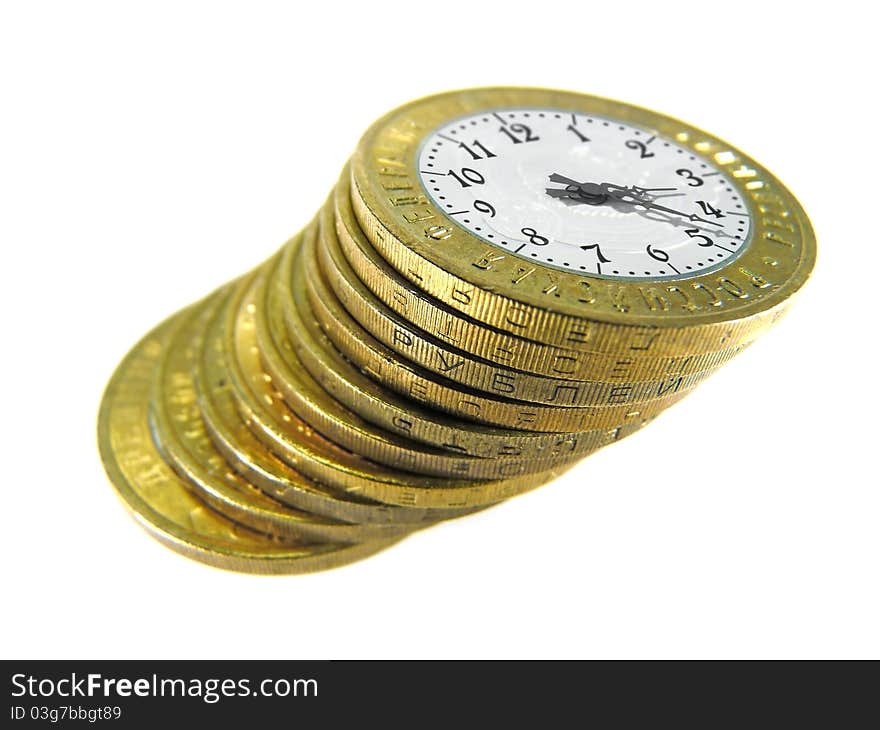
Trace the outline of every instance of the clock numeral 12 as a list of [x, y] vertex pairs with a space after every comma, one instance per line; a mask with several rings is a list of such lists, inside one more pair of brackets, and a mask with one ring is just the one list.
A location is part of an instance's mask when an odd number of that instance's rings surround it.
[[509, 128], [505, 126], [501, 126], [499, 131], [509, 137], [514, 144], [538, 141], [540, 138], [532, 133], [531, 129], [527, 125], [516, 123], [518, 124], [511, 124]]

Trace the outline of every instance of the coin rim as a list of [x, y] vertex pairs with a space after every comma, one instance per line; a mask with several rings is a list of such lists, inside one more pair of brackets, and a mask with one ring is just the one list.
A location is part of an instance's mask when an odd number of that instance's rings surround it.
[[[236, 545], [211, 539], [174, 521], [153, 507], [133, 485], [117, 458], [118, 450], [113, 441], [122, 429], [134, 426], [144, 432], [144, 456], [167, 471], [167, 476], [176, 481], [181, 479], [161, 457], [153, 442], [147, 418], [152, 375], [173, 331], [196, 304], [179, 311], [155, 327], [135, 344], [116, 368], [105, 389], [98, 414], [97, 437], [102, 463], [116, 494], [136, 522], [155, 539], [177, 553], [211, 566], [234, 571], [264, 574], [289, 574], [310, 572], [338, 567], [373, 554], [393, 544], [398, 539], [348, 545], [322, 544], [294, 549], [224, 517], [205, 505], [205, 518], [227, 523], [237, 532], [259, 542], [250, 546]], [[117, 423], [120, 402], [139, 410], [139, 415], [124, 426]], [[199, 501], [182, 483], [178, 488], [190, 499]], [[148, 370], [148, 375], [138, 377], [135, 373], [140, 369]], [[155, 357], [147, 354], [151, 348], [157, 351]]]
[[[599, 97], [544, 89], [504, 88], [463, 90], [420, 99], [393, 110], [373, 124], [361, 138], [351, 162], [352, 201], [362, 227], [398, 271], [432, 295], [476, 319], [539, 341], [581, 347], [565, 340], [572, 327], [591, 325], [584, 347], [616, 352], [629, 338], [619, 327], [661, 327], [662, 341], [684, 350], [718, 349], [719, 340], [738, 340], [773, 317], [777, 308], [805, 282], [815, 262], [815, 236], [800, 203], [769, 171], [728, 143], [693, 126], [654, 111]], [[615, 281], [566, 272], [513, 256], [509, 259], [542, 273], [512, 285], [509, 266], [474, 267], [487, 251], [493, 256], [508, 254], [471, 234], [427, 199], [418, 203], [416, 221], [406, 220], [407, 205], [395, 205], [394, 189], [417, 195], [422, 187], [415, 174], [417, 152], [423, 139], [446, 121], [481, 111], [529, 106], [562, 109], [613, 118], [639, 126], [671, 139], [700, 157], [715, 156], [713, 164], [728, 173], [742, 198], [752, 206], [753, 238], [747, 250], [733, 262], [711, 273], [653, 284], [664, 287], [684, 281], [716, 291], [721, 280], [742, 279], [743, 272], [767, 272], [762, 256], [781, 257], [780, 235], [773, 230], [770, 217], [756, 214], [769, 194], [775, 195], [799, 231], [792, 243], [798, 252], [788, 266], [789, 272], [780, 284], [752, 291], [745, 304], [739, 300], [701, 311], [672, 306], [656, 311], [619, 311], [611, 296], [585, 301], [584, 290], [614, 292], [617, 301], [645, 301], [646, 282]], [[432, 240], [428, 227], [439, 224], [450, 234], [441, 241]], [[468, 303], [449, 295], [457, 289], [467, 291]], [[545, 292], [548, 280], [556, 283], [552, 292]]]

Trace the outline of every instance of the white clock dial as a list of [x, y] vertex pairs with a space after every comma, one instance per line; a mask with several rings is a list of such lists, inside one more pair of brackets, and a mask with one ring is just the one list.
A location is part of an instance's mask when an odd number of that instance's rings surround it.
[[572, 272], [619, 279], [677, 279], [708, 272], [726, 265], [749, 246], [751, 213], [729, 178], [711, 162], [649, 131], [616, 120], [556, 109], [493, 109], [445, 124], [426, 137], [418, 156], [419, 177], [430, 199], [456, 222], [484, 241], [525, 259]]

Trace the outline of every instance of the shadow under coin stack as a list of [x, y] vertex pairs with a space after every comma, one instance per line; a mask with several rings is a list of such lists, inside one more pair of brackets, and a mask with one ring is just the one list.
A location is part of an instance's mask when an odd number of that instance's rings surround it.
[[775, 322], [811, 272], [816, 243], [807, 218], [793, 196], [759, 164], [712, 136], [654, 112], [594, 97], [535, 89], [482, 89], [416, 100], [371, 126], [317, 218], [267, 262], [157, 326], [123, 360], [105, 391], [99, 418], [99, 445], [110, 479], [135, 518], [163, 544], [219, 568], [263, 573], [296, 573], [334, 567], [372, 554], [423, 527], [478, 510], [546, 483], [594, 451], [629, 435], [682, 397]]

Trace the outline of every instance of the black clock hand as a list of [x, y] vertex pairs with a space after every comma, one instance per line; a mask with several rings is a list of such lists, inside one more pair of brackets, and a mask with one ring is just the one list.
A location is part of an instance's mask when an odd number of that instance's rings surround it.
[[[580, 188], [593, 186], [606, 187], [611, 184], [599, 184], [584, 182], [579, 182], [564, 176], [557, 173], [554, 173], [549, 176], [550, 181]], [[678, 190], [674, 187], [648, 188], [633, 186], [629, 189], [633, 194], [642, 195], [654, 192], [668, 192]], [[548, 189], [548, 193], [552, 190], [556, 191], [553, 189]]]
[[576, 203], [581, 202], [592, 205], [600, 205], [606, 202], [609, 197], [623, 203], [643, 207], [649, 210], [661, 211], [682, 217], [693, 222], [698, 222], [723, 228], [722, 224], [658, 204], [644, 197], [648, 193], [674, 190], [677, 188], [645, 188], [637, 186], [627, 187], [618, 186], [610, 183], [579, 182], [554, 172], [549, 177], [550, 181], [564, 184], [568, 187], [564, 189], [547, 188], [546, 192], [549, 196], [557, 198], [567, 198]]
[[586, 182], [582, 183], [554, 172], [549, 177], [550, 181], [566, 185], [566, 188], [559, 189], [555, 188], [547, 188], [545, 192], [552, 197], [563, 199], [567, 198], [577, 203], [583, 203], [595, 206], [601, 205], [607, 202], [609, 196], [598, 184]]
[[561, 175], [557, 173], [554, 173], [549, 176], [550, 181], [560, 183], [577, 187], [580, 187], [582, 183], [576, 181]]
[[721, 223], [710, 221], [694, 214], [690, 214], [658, 204], [640, 197], [636, 191], [645, 190], [641, 188], [630, 188], [618, 186], [608, 183], [603, 183], [599, 185], [600, 189], [615, 199], [625, 203], [644, 207], [650, 210], [656, 210], [681, 216], [693, 222], [698, 222], [715, 226], [723, 227]]

